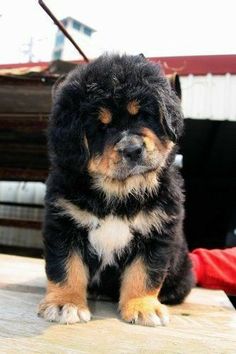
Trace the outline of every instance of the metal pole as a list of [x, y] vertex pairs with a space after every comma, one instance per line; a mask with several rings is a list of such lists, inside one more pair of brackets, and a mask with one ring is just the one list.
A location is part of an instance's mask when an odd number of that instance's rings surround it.
[[70, 41], [81, 55], [87, 63], [89, 60], [85, 54], [78, 45], [67, 31], [63, 24], [59, 21], [51, 11], [45, 4], [42, 0], [38, 0], [39, 5], [40, 5], [53, 21], [57, 26]]

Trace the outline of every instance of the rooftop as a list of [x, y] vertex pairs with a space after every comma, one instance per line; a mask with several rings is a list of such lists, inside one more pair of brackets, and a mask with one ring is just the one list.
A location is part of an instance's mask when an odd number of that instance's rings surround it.
[[[223, 75], [228, 73], [232, 74], [236, 74], [236, 55], [203, 55], [201, 56], [187, 56], [165, 57], [152, 57], [148, 58], [148, 60], [161, 63], [163, 67], [166, 74], [170, 74], [176, 71], [180, 76], [195, 75], [205, 75], [210, 73], [214, 75]], [[50, 64], [50, 62], [27, 62], [29, 63], [1, 64], [0, 65], [0, 74], [4, 75], [9, 71], [15, 70], [24, 73], [25, 70], [27, 72], [32, 71], [37, 71], [39, 72], [45, 70]], [[73, 61], [70, 63], [78, 64], [83, 63], [83, 61], [79, 60], [77, 61]]]

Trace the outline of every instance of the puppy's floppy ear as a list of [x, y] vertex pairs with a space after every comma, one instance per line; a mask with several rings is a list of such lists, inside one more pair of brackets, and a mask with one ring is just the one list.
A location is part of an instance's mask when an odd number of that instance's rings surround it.
[[159, 103], [159, 107], [160, 121], [166, 136], [168, 136], [173, 142], [177, 142], [181, 136], [183, 132], [183, 125], [184, 125], [180, 99], [181, 97], [181, 90], [180, 83], [178, 75], [171, 76], [168, 80], [171, 87], [166, 87], [165, 90], [159, 92], [158, 99]]
[[176, 94], [179, 98], [181, 101], [182, 95], [181, 84], [180, 82], [179, 75], [176, 73], [168, 75], [167, 76], [167, 77], [169, 81], [171, 87]]
[[52, 88], [51, 92], [52, 98], [52, 100], [54, 100], [57, 94], [65, 81], [67, 75], [65, 74], [63, 75], [61, 75], [56, 81], [53, 85]]
[[141, 52], [138, 56], [144, 59], [145, 59], [145, 55], [142, 53]]
[[49, 125], [48, 134], [48, 142], [51, 161], [53, 165], [69, 172], [73, 171], [74, 173], [83, 171], [89, 159], [89, 153], [87, 139], [84, 130], [80, 112], [79, 92], [76, 92], [76, 97], [73, 98], [74, 88], [67, 83], [60, 91], [60, 95], [56, 95], [54, 99]]

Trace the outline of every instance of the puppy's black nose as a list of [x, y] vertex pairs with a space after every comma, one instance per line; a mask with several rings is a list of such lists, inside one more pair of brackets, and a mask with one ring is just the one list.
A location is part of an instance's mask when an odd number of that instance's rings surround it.
[[134, 161], [138, 159], [141, 155], [143, 151], [143, 146], [139, 145], [131, 145], [126, 147], [122, 150], [122, 152], [123, 156], [127, 159]]

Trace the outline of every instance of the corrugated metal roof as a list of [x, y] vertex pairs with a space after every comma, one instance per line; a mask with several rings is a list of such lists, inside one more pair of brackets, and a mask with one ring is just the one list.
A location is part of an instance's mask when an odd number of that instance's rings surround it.
[[[151, 57], [147, 59], [153, 62], [161, 63], [166, 74], [171, 74], [175, 72], [182, 76], [191, 74], [196, 75], [204, 75], [210, 73], [216, 75], [223, 75], [227, 73], [236, 74], [236, 55], [234, 54], [232, 55], [213, 55], [191, 56], [164, 57]], [[27, 63], [4, 64], [0, 64], [0, 69], [11, 69], [24, 67], [31, 68], [35, 66], [39, 66], [43, 70], [49, 66], [50, 66], [50, 62], [29, 62]], [[66, 63], [78, 64], [82, 64], [84, 60], [75, 60]]]
[[196, 56], [189, 56], [167, 57], [159, 57], [148, 58], [152, 61], [161, 63], [166, 74], [170, 74], [175, 72], [182, 76], [191, 75], [189, 74], [198, 75], [205, 75], [209, 73], [216, 75], [223, 75], [227, 73], [236, 74], [236, 55], [198, 55]]
[[180, 77], [182, 92], [182, 104], [184, 115], [187, 118], [222, 120], [236, 121], [236, 75], [232, 75], [228, 74], [224, 75], [216, 75], [208, 74], [204, 76], [194, 76], [192, 75]]

